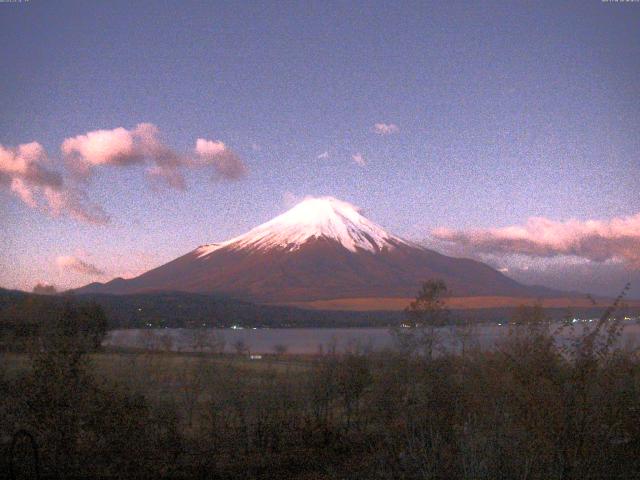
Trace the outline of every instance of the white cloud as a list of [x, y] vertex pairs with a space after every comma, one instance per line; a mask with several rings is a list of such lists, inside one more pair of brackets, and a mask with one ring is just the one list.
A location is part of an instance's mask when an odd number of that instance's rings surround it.
[[324, 152], [318, 155], [317, 158], [318, 159], [327, 159], [329, 158], [329, 154], [328, 151], [324, 151]]

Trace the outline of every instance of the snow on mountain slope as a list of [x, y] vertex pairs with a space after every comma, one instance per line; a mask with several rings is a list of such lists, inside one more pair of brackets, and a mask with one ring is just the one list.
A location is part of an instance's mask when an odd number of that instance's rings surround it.
[[359, 249], [375, 253], [385, 249], [392, 250], [400, 244], [409, 245], [409, 242], [388, 233], [382, 228], [361, 215], [355, 205], [330, 197], [308, 197], [288, 211], [238, 237], [233, 238], [225, 242], [201, 246], [196, 251], [197, 257], [204, 257], [222, 248], [239, 249], [249, 248], [263, 250], [274, 248], [294, 251], [309, 240], [315, 238], [324, 238], [336, 241], [351, 252], [355, 252]]

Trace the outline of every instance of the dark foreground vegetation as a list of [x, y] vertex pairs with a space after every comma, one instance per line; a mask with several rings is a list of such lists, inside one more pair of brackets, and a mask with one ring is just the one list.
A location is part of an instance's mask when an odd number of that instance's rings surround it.
[[355, 347], [348, 353], [299, 358], [279, 354], [253, 362], [243, 356], [161, 353], [117, 353], [100, 350], [107, 320], [99, 306], [67, 304], [50, 312], [50, 321], [13, 339], [18, 351], [3, 351], [0, 366], [0, 436], [3, 474], [17, 478], [60, 477], [274, 479], [563, 479], [640, 478], [640, 358], [637, 351], [616, 348], [621, 323], [611, 320], [613, 307], [584, 331], [576, 332], [575, 343], [567, 347], [555, 346], [544, 312], [537, 308], [522, 308], [514, 318], [508, 338], [489, 353], [474, 348], [469, 327], [459, 327], [460, 354], [443, 351], [433, 327], [450, 320], [440, 301], [442, 286], [430, 284], [406, 313], [408, 328], [397, 329], [398, 349], [383, 353], [368, 353]]

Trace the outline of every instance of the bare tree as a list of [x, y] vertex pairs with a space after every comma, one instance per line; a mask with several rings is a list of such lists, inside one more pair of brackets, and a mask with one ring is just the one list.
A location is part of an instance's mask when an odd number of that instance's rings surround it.
[[450, 321], [450, 313], [445, 304], [445, 298], [449, 295], [449, 291], [443, 280], [427, 280], [422, 286], [416, 297], [405, 310], [405, 319], [402, 325], [395, 327], [392, 331], [401, 350], [407, 353], [421, 353], [427, 358], [432, 358], [434, 351], [440, 339], [438, 333], [437, 328], [444, 326]]

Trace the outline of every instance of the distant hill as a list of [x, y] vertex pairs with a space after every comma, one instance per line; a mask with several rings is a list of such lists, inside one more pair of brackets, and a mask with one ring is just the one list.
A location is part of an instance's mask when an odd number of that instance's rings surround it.
[[[94, 301], [103, 307], [107, 316], [109, 329], [134, 328], [228, 328], [235, 325], [248, 328], [329, 327], [387, 327], [396, 324], [403, 319], [402, 311], [355, 311], [307, 309], [288, 306], [277, 306], [261, 305], [217, 296], [180, 292], [169, 292], [126, 295], [88, 294], [59, 296], [41, 295], [0, 288], [0, 329], [18, 322], [45, 322], [69, 298], [79, 302]], [[515, 309], [510, 307], [451, 310], [454, 318], [474, 321], [503, 322], [511, 317]], [[597, 308], [577, 308], [571, 311], [583, 317], [595, 317], [601, 314], [603, 307]], [[548, 308], [547, 312], [550, 317], [560, 320], [568, 311], [563, 308]], [[640, 310], [637, 305], [631, 310], [637, 315]]]
[[69, 298], [79, 302], [95, 302], [102, 306], [107, 315], [110, 329], [123, 328], [167, 327], [174, 328], [191, 328], [212, 327], [227, 328], [234, 325], [249, 327], [281, 327], [384, 326], [393, 324], [401, 318], [400, 312], [355, 312], [308, 310], [294, 307], [257, 305], [252, 303], [218, 296], [180, 292], [168, 292], [125, 295], [95, 294], [43, 295], [3, 289], [0, 288], [0, 322], [9, 315], [15, 316], [17, 308], [24, 306], [33, 315], [45, 317], [39, 320], [46, 321], [46, 317]]

